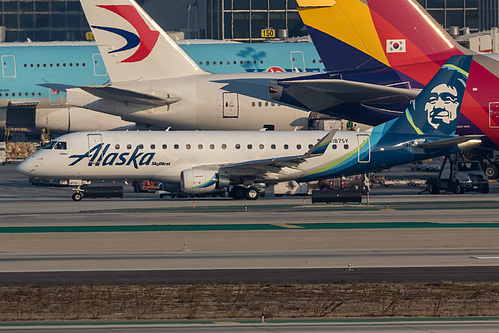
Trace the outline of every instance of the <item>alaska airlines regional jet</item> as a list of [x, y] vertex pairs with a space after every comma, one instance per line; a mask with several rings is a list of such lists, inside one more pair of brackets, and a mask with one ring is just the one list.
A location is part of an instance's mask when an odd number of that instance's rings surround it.
[[[237, 199], [256, 199], [259, 195], [254, 183], [274, 183], [291, 180], [308, 181], [368, 172], [457, 152], [474, 147], [482, 142], [475, 137], [454, 137], [471, 61], [471, 56], [458, 56], [450, 59], [410, 106], [402, 116], [377, 126], [366, 132], [342, 131], [320, 132], [312, 131], [290, 132], [261, 131], [245, 132], [181, 132], [116, 132], [83, 132], [67, 134], [53, 141], [18, 165], [17, 171], [31, 177], [95, 180], [108, 179], [148, 179], [179, 185], [184, 193], [210, 193], [231, 187], [230, 195]], [[447, 116], [428, 114], [426, 104], [439, 103], [440, 98], [447, 98], [452, 95], [446, 108]], [[74, 200], [81, 198], [81, 193], [76, 192]]]
[[[133, 0], [86, 0], [81, 2], [109, 74], [112, 84], [96, 86], [67, 87], [68, 104], [122, 117], [127, 120], [175, 129], [238, 130], [257, 130], [263, 128], [279, 130], [294, 130], [307, 128], [308, 124], [309, 111], [291, 107], [271, 101], [268, 92], [269, 80], [291, 75], [282, 73], [211, 74], [201, 69]], [[297, 73], [292, 76], [307, 75], [304, 73]]]
[[[105, 85], [110, 79], [96, 44], [92, 42], [51, 42], [49, 43], [1, 43], [0, 48], [0, 55], [2, 62], [2, 71], [0, 95], [0, 129], [9, 128], [13, 130], [38, 131], [47, 126], [52, 132], [61, 133], [85, 130], [106, 130], [123, 127], [134, 128], [134, 123], [123, 120], [119, 117], [81, 108], [66, 107], [66, 88], [87, 85]], [[308, 42], [292, 43], [231, 43], [216, 41], [194, 42], [181, 40], [179, 45], [204, 70], [215, 73], [270, 72], [316, 72], [323, 71], [324, 67], [312, 43]], [[143, 126], [139, 128], [147, 129], [151, 126]]]
[[[429, 81], [447, 59], [453, 55], [470, 55], [475, 53], [462, 47], [414, 0], [298, 0], [300, 14], [325, 65], [328, 72], [296, 80], [282, 80], [274, 83], [272, 90], [276, 100], [303, 107], [313, 111], [326, 113], [341, 118], [375, 125], [398, 116], [407, 106], [409, 102]], [[485, 134], [482, 147], [499, 149], [499, 63], [496, 55], [474, 55], [470, 71], [472, 79], [468, 82], [457, 131], [459, 135]], [[350, 81], [342, 85], [340, 81]]]

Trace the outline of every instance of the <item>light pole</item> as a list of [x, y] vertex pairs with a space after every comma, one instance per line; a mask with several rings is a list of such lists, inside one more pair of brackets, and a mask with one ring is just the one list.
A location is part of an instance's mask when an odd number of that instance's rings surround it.
[[190, 39], [190, 11], [192, 6], [190, 3], [187, 7], [188, 21], [187, 38], [185, 39]]
[[[197, 10], [197, 2], [193, 4], [189, 4], [187, 7], [188, 19], [188, 34], [187, 39], [190, 39], [192, 37], [190, 25], [190, 12], [192, 7], [195, 6], [196, 6], [196, 12]], [[195, 25], [196, 27], [197, 16], [196, 14], [195, 19]], [[196, 35], [197, 37], [197, 34]]]

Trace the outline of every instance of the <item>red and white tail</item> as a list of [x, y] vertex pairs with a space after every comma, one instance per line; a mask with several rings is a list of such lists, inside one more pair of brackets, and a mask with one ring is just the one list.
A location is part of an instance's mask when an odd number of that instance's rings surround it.
[[112, 82], [121, 82], [173, 78], [206, 73], [192, 60], [134, 0], [81, 0], [82, 6], [95, 38]]

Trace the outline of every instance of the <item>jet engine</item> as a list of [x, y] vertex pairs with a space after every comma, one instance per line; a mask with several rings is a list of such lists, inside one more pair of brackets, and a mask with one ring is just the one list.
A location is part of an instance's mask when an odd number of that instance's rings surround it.
[[226, 188], [230, 185], [230, 179], [226, 176], [222, 176], [217, 173], [213, 171], [202, 169], [191, 168], [186, 170], [182, 171], [181, 176], [181, 190], [186, 193], [209, 193]]

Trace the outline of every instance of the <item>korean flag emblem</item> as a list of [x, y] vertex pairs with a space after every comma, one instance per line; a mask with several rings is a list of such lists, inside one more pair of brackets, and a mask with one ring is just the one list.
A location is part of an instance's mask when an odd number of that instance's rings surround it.
[[387, 53], [405, 53], [406, 51], [406, 40], [404, 39], [390, 39], [388, 40], [387, 41]]

